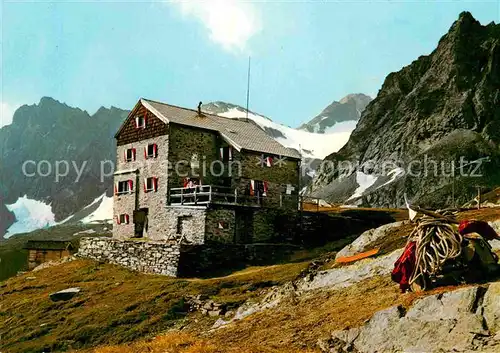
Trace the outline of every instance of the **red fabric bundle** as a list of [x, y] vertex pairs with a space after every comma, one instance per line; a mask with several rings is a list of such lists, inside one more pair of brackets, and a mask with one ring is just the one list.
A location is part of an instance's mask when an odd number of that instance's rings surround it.
[[462, 235], [473, 233], [477, 233], [487, 240], [492, 240], [499, 239], [500, 241], [500, 236], [496, 232], [486, 221], [470, 220], [460, 221], [459, 228], [459, 233]]
[[413, 242], [409, 242], [405, 248], [403, 253], [395, 263], [394, 269], [391, 275], [392, 280], [400, 284], [400, 288], [403, 293], [409, 288], [409, 281], [415, 269], [416, 261], [416, 241], [411, 241]]

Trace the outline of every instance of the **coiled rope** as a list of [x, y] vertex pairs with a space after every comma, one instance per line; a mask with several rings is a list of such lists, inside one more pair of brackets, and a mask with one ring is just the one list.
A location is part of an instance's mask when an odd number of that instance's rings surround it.
[[447, 260], [454, 259], [461, 255], [463, 238], [452, 224], [457, 222], [452, 218], [448, 216], [448, 212], [444, 212], [440, 218], [435, 218], [439, 213], [431, 216], [425, 215], [416, 221], [419, 222], [410, 235], [409, 241], [416, 241], [416, 259], [414, 272], [410, 278], [409, 283], [411, 285], [420, 279], [424, 290], [427, 282], [426, 279], [434, 276], [438, 274]]

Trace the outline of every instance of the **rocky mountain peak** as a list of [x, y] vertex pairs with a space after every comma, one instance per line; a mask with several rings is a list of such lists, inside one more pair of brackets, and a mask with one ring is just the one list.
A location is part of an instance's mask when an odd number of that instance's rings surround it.
[[[469, 159], [482, 157], [486, 154], [493, 156], [498, 152], [491, 146], [499, 146], [500, 137], [500, 25], [483, 26], [465, 11], [441, 39], [435, 50], [429, 55], [420, 57], [409, 65], [387, 76], [378, 95], [366, 108], [348, 142], [340, 151], [327, 157], [330, 167], [334, 161], [351, 161], [358, 171], [375, 170], [364, 166], [371, 165], [380, 167], [387, 162], [398, 162], [402, 168], [416, 158], [430, 155], [439, 160], [445, 157], [451, 161], [463, 156]], [[383, 198], [382, 205], [402, 206], [404, 192], [412, 193], [417, 200], [440, 189], [442, 206], [447, 204], [452, 187], [448, 187], [450, 180], [417, 178], [411, 180], [406, 178], [404, 183], [390, 193], [392, 199]], [[338, 187], [332, 186], [342, 173], [334, 166], [318, 173], [312, 188], [318, 190], [328, 187], [329, 191], [319, 196], [333, 195]], [[470, 198], [471, 185], [481, 182], [474, 179], [462, 194], [464, 198]], [[359, 183], [352, 177], [351, 196], [344, 189], [343, 195], [350, 198]], [[364, 193], [379, 193], [375, 180]], [[493, 174], [489, 176], [490, 182], [495, 178]], [[333, 196], [330, 201], [340, 201]], [[370, 205], [378, 204], [372, 199]]]
[[299, 127], [300, 130], [305, 130], [310, 132], [323, 133], [327, 132], [337, 124], [343, 122], [352, 121], [356, 121], [360, 118], [361, 114], [368, 104], [371, 102], [372, 98], [362, 93], [357, 93], [353, 94], [349, 94], [341, 99], [340, 101], [334, 101], [321, 111], [322, 112], [308, 122]]

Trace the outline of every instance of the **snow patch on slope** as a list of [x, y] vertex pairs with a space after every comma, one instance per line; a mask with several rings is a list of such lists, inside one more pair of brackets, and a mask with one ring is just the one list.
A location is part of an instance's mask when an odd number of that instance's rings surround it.
[[390, 172], [386, 175], [391, 177], [391, 179], [378, 187], [379, 188], [380, 188], [392, 183], [397, 180], [400, 176], [404, 175], [405, 171], [403, 168], [398, 167], [390, 171]]
[[97, 209], [89, 215], [82, 219], [80, 222], [84, 223], [88, 223], [106, 221], [110, 222], [113, 217], [113, 197], [106, 197], [105, 192], [104, 194], [95, 199], [92, 203], [84, 208], [88, 208], [94, 205], [99, 202], [100, 203]]
[[[271, 128], [280, 131], [285, 137], [279, 137], [275, 139], [287, 148], [293, 148], [302, 153], [304, 157], [323, 159], [328, 155], [339, 150], [348, 140], [356, 125], [356, 121], [347, 121], [336, 124], [323, 134], [309, 132], [304, 130], [298, 130], [274, 122], [268, 118], [260, 115], [248, 112], [248, 117], [263, 128]], [[220, 116], [231, 118], [246, 118], [246, 111], [236, 108], [230, 108], [227, 112], [219, 113]]]
[[366, 190], [373, 185], [376, 181], [378, 177], [374, 175], [366, 174], [360, 171], [356, 172], [356, 181], [359, 186], [358, 187], [355, 191], [353, 195], [347, 200], [350, 200], [359, 197], [361, 197], [365, 190]]
[[48, 205], [43, 202], [31, 199], [30, 199], [25, 195], [19, 198], [14, 204], [6, 205], [8, 210], [14, 213], [16, 220], [8, 229], [4, 237], [8, 238], [15, 234], [31, 232], [37, 229], [49, 227], [56, 224], [54, 214], [51, 205]]

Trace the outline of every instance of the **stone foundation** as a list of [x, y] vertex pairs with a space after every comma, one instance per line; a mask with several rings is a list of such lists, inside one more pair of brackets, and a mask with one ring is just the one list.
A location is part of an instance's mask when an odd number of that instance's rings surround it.
[[94, 237], [85, 237], [80, 240], [78, 256], [111, 263], [123, 266], [132, 270], [148, 273], [160, 274], [174, 277], [177, 276], [180, 254], [180, 248], [178, 244], [161, 243], [157, 242], [125, 241], [121, 241], [110, 238]]

